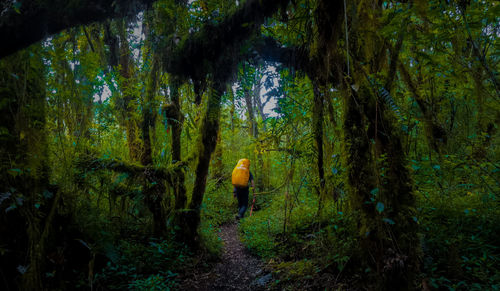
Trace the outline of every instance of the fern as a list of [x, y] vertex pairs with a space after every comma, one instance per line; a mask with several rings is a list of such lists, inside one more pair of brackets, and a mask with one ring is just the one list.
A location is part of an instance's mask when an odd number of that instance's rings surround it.
[[368, 77], [369, 82], [372, 87], [377, 90], [378, 95], [385, 103], [394, 113], [396, 115], [400, 122], [403, 122], [404, 120], [399, 107], [397, 105], [392, 97], [388, 91], [381, 84], [370, 77]]
[[379, 96], [383, 99], [385, 103], [389, 106], [396, 115], [400, 121], [404, 121], [403, 120], [399, 107], [395, 104], [394, 100], [390, 94], [385, 88], [381, 86], [378, 91]]

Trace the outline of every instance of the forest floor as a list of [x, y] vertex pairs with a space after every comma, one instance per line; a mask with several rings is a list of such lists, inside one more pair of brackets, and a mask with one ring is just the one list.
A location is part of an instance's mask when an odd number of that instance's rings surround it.
[[182, 290], [267, 290], [267, 287], [272, 279], [272, 275], [264, 271], [262, 262], [257, 258], [249, 253], [240, 240], [238, 233], [238, 223], [229, 223], [222, 226], [220, 231], [219, 236], [223, 242], [223, 247], [221, 259], [210, 272], [197, 273], [195, 270], [190, 277], [185, 279], [181, 285]]

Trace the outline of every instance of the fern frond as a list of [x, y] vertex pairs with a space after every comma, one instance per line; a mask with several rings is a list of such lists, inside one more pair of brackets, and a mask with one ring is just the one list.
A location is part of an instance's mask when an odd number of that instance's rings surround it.
[[368, 76], [368, 79], [370, 84], [377, 92], [377, 94], [388, 107], [392, 110], [399, 120], [401, 122], [405, 121], [404, 120], [399, 107], [397, 105], [392, 97], [388, 91], [377, 81], [372, 78], [372, 77]]

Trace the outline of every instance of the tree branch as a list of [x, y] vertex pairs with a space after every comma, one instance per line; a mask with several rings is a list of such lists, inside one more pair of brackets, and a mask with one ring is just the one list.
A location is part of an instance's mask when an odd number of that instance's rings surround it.
[[157, 178], [164, 179], [170, 182], [173, 174], [174, 176], [174, 171], [185, 166], [187, 162], [179, 162], [172, 164], [165, 168], [150, 167], [128, 162], [122, 160], [111, 158], [105, 158], [87, 157], [81, 159], [76, 163], [77, 167], [81, 169], [93, 171], [100, 170], [107, 170], [124, 173], [137, 177], [143, 176], [145, 175], [154, 176]]
[[171, 54], [167, 54], [164, 58], [167, 71], [185, 79], [190, 78], [194, 80], [199, 80], [205, 77], [208, 73], [213, 73], [219, 70], [218, 74], [221, 79], [228, 78], [231, 70], [227, 70], [226, 76], [219, 75], [232, 63], [236, 63], [243, 56], [240, 52], [241, 47], [244, 42], [251, 38], [251, 36], [259, 31], [260, 26], [266, 18], [271, 16], [281, 7], [287, 4], [288, 0], [265, 1], [257, 0], [249, 0], [244, 3], [242, 7], [232, 15], [228, 17], [218, 24], [208, 24], [202, 27], [200, 31], [194, 33], [180, 44]]
[[22, 3], [18, 13], [13, 7], [9, 7], [7, 11], [3, 12], [0, 18], [0, 39], [2, 39], [2, 46], [0, 46], [0, 59], [28, 46], [44, 39], [44, 38], [68, 28], [93, 22], [115, 17], [123, 17], [136, 15], [138, 12], [147, 8], [155, 1], [153, 0], [84, 0], [80, 1], [72, 0], [49, 0], [45, 1], [33, 0], [26, 0], [21, 2]]

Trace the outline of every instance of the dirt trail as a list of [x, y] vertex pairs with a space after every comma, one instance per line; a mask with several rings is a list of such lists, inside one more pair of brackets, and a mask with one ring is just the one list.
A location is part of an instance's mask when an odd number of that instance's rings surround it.
[[183, 287], [192, 290], [266, 290], [265, 286], [271, 279], [271, 275], [263, 273], [262, 264], [259, 260], [248, 253], [244, 246], [240, 241], [238, 235], [238, 227], [236, 223], [231, 223], [222, 226], [219, 235], [224, 244], [221, 260], [211, 272], [198, 275], [194, 274], [194, 278], [185, 283]]

